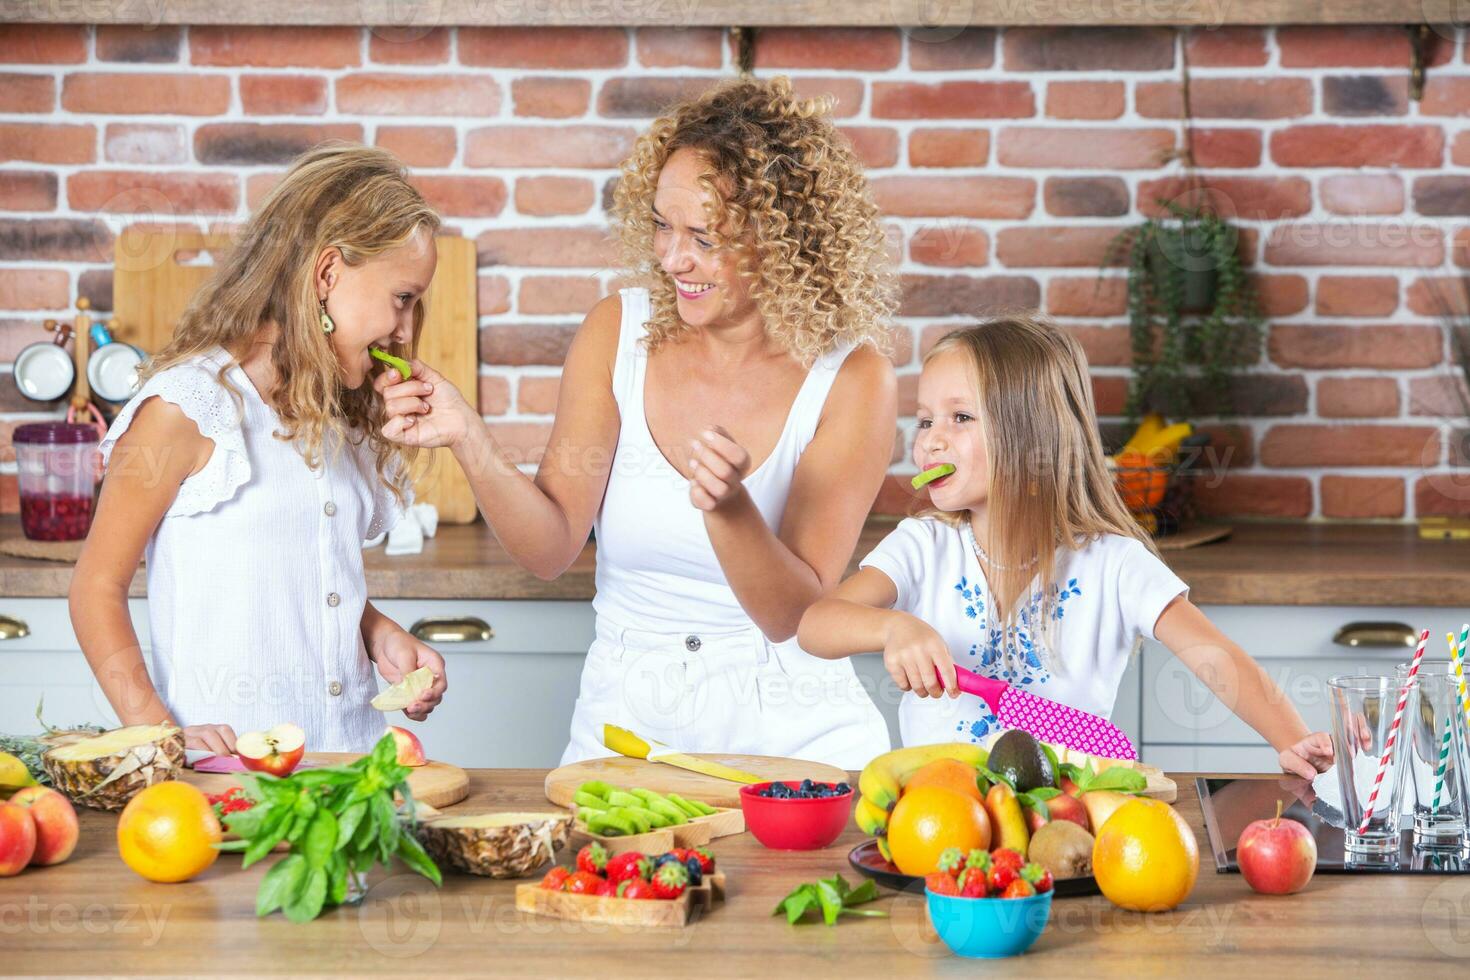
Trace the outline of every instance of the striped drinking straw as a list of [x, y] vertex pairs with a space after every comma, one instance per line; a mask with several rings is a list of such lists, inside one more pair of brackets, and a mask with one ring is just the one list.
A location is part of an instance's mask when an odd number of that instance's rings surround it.
[[1415, 681], [1429, 637], [1430, 631], [1426, 628], [1421, 633], [1405, 682], [1398, 699], [1396, 709], [1376, 774], [1373, 785], [1358, 832], [1362, 834], [1367, 832], [1381, 786], [1393, 749], [1410, 690]]
[[1457, 686], [1457, 695], [1455, 703], [1461, 708], [1459, 713], [1453, 709], [1446, 719], [1439, 760], [1437, 769], [1433, 808], [1436, 813], [1439, 809], [1444, 776], [1447, 766], [1447, 758], [1449, 753], [1455, 716], [1463, 711], [1465, 724], [1470, 725], [1470, 697], [1468, 697], [1462, 662], [1462, 651], [1467, 638], [1466, 633], [1470, 633], [1470, 623], [1463, 628], [1461, 641], [1457, 643], [1453, 633], [1446, 634], [1450, 651], [1453, 672]]

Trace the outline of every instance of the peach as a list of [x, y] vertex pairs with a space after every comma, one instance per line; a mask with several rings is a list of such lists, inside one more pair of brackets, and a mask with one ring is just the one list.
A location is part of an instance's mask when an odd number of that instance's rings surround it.
[[35, 851], [37, 839], [36, 826], [29, 809], [10, 803], [0, 803], [0, 877], [16, 876], [30, 863]]
[[79, 840], [79, 821], [73, 805], [64, 795], [52, 788], [41, 786], [33, 786], [22, 789], [11, 797], [10, 802], [28, 809], [35, 825], [36, 833], [36, 845], [30, 864], [40, 866], [57, 865], [71, 856]]

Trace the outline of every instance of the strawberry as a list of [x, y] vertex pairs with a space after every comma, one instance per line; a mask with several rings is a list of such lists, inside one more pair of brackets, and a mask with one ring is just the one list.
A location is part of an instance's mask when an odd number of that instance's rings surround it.
[[564, 884], [563, 891], [574, 894], [586, 894], [590, 895], [597, 894], [598, 889], [602, 886], [605, 880], [593, 872], [582, 870], [578, 870], [567, 877]]
[[970, 851], [965, 860], [964, 866], [967, 868], [975, 868], [987, 873], [990, 869], [991, 865], [991, 856], [989, 852], [983, 849], [976, 848]]
[[665, 863], [655, 871], [651, 882], [655, 896], [660, 899], [675, 899], [682, 895], [689, 883], [688, 869], [682, 864], [676, 861]]
[[707, 847], [701, 846], [691, 849], [691, 855], [697, 857], [699, 861], [702, 874], [708, 874], [713, 872], [715, 867], [715, 859], [711, 851]]
[[654, 899], [658, 897], [652, 884], [641, 878], [630, 878], [619, 883], [616, 887], [618, 897], [629, 899]]
[[958, 882], [959, 892], [962, 897], [973, 898], [983, 898], [987, 896], [987, 888], [986, 873], [978, 868], [972, 869], [967, 868], [962, 872]]
[[1007, 887], [1019, 878], [1018, 871], [1008, 864], [993, 864], [988, 874], [988, 886], [991, 891], [998, 894], [1004, 892]]
[[576, 856], [576, 866], [577, 870], [599, 875], [604, 873], [608, 860], [608, 854], [605, 847], [597, 841], [592, 841], [580, 849]]
[[631, 878], [647, 879], [651, 873], [651, 862], [642, 853], [631, 851], [609, 857], [605, 870], [609, 881], [616, 884]]
[[943, 871], [927, 874], [925, 881], [928, 890], [937, 894], [953, 896], [959, 896], [959, 888], [954, 877]]
[[1000, 897], [1008, 899], [1030, 897], [1037, 894], [1036, 890], [1030, 883], [1023, 879], [1017, 878], [1009, 884], [1001, 894]]
[[951, 847], [942, 851], [938, 859], [938, 870], [957, 877], [965, 866], [965, 858], [963, 853], [960, 849]]
[[997, 866], [1007, 866], [1016, 871], [1020, 869], [1024, 862], [1020, 854], [1010, 848], [999, 848], [991, 853], [991, 864]]
[[561, 891], [567, 879], [571, 873], [568, 868], [561, 866], [556, 866], [546, 873], [540, 884], [540, 888], [556, 891]]
[[612, 897], [616, 895], [616, 884], [603, 878], [593, 894], [605, 897]]
[[1033, 886], [1036, 893], [1042, 893], [1052, 890], [1054, 882], [1051, 872], [1034, 861], [1023, 866], [1020, 872], [1021, 878]]

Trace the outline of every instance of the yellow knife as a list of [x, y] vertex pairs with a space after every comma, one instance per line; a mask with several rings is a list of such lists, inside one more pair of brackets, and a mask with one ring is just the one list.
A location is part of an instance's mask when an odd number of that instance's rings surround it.
[[752, 784], [766, 781], [764, 777], [741, 771], [719, 763], [678, 752], [663, 744], [642, 737], [626, 729], [610, 724], [604, 724], [603, 741], [606, 747], [623, 756], [667, 764], [716, 778], [741, 783]]

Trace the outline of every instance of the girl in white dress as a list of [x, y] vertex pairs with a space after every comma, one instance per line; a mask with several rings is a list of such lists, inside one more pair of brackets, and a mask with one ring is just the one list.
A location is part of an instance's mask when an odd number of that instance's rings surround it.
[[[383, 734], [383, 717], [367, 703], [378, 690], [373, 670], [392, 683], [419, 666], [431, 667], [436, 681], [405, 713], [421, 721], [441, 699], [446, 683], [443, 659], [367, 602], [361, 544], [379, 533], [407, 500], [407, 455], [378, 434], [385, 414], [380, 393], [369, 381], [372, 346], [409, 356], [424, 321], [421, 300], [435, 271], [437, 219], [391, 153], [334, 142], [305, 153], [269, 195], [182, 316], [170, 343], [149, 360], [139, 393], [122, 409], [100, 447], [107, 469], [94, 523], [76, 568], [69, 597], [74, 630], [102, 690], [123, 724], [172, 722], [183, 727], [188, 748], [233, 753], [236, 734], [293, 721], [305, 730], [309, 751], [365, 751]], [[145, 551], [151, 650], [144, 658], [126, 606], [129, 583]]]
[[[787, 79], [738, 79], [673, 108], [642, 136], [622, 170], [613, 208], [627, 266], [639, 283], [597, 303], [576, 335], [564, 366], [554, 428], [535, 481], [522, 474], [476, 413], [432, 369], [389, 391], [387, 436], [419, 446], [451, 445], [497, 538], [514, 559], [540, 576], [554, 578], [573, 562], [596, 526], [596, 638], [587, 654], [563, 762], [610, 754], [601, 737], [608, 722], [688, 751], [787, 755], [858, 768], [890, 746], [885, 723], [849, 663], [814, 659], [793, 641], [802, 610], [841, 578], [889, 464], [896, 423], [895, 373], [882, 350], [895, 299], [880, 219], [852, 148], [833, 126], [824, 105], [796, 98]], [[428, 398], [412, 390], [421, 377], [437, 386]]]
[[1277, 749], [1283, 769], [1309, 779], [1330, 766], [1332, 748], [1326, 733], [1310, 733], [1292, 703], [1252, 658], [1222, 634], [1187, 597], [1188, 587], [1166, 566], [1123, 504], [1102, 453], [1085, 355], [1074, 337], [1039, 317], [1009, 316], [948, 334], [927, 354], [919, 383], [914, 461], [921, 471], [947, 463], [955, 472], [928, 484], [932, 509], [902, 522], [860, 564], [860, 571], [807, 611], [800, 625], [800, 642], [815, 655], [833, 658], [882, 649], [886, 668], [904, 694], [900, 707], [901, 736], [906, 745], [968, 740], [985, 742], [996, 733], [997, 721], [982, 699], [958, 692], [954, 664], [1105, 718], [1110, 715], [1121, 679], [1140, 635], [1156, 639], [1179, 657], [1212, 691]]

